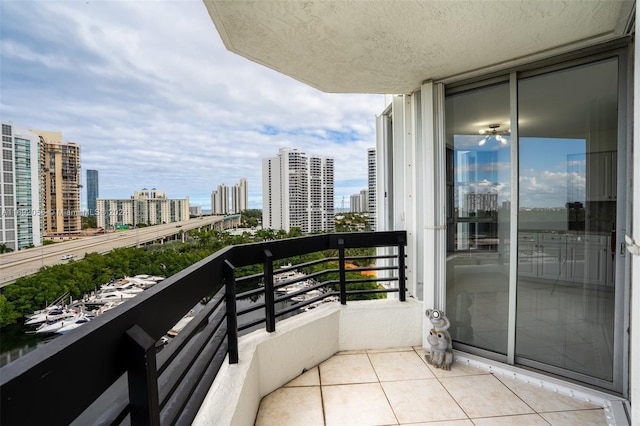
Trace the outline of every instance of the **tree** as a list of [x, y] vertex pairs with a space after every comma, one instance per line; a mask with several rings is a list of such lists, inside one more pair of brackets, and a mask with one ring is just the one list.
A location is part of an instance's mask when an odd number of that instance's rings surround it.
[[4, 243], [0, 243], [0, 254], [4, 253], [8, 253], [13, 251], [13, 249], [9, 247]]

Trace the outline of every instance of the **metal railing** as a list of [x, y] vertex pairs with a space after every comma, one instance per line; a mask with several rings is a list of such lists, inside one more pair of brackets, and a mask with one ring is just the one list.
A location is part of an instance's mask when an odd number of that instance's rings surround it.
[[[399, 301], [405, 301], [405, 258], [406, 232], [383, 232], [327, 234], [226, 247], [72, 332], [57, 338], [0, 369], [0, 424], [43, 424], [187, 424], [192, 422], [226, 356], [230, 363], [238, 363], [238, 335], [264, 325], [268, 332], [275, 331], [277, 320], [328, 297], [339, 297], [340, 303], [345, 304], [349, 298], [368, 293], [397, 292]], [[280, 295], [278, 289], [291, 283], [273, 278], [278, 274], [292, 270], [309, 271], [304, 278], [313, 283], [299, 291]], [[377, 261], [377, 266], [366, 266], [347, 269], [347, 261], [359, 261], [362, 257], [348, 257], [347, 249], [388, 247], [386, 255], [364, 256]], [[157, 341], [195, 306], [202, 307], [186, 327], [161, 350], [157, 350]], [[274, 269], [276, 262], [332, 249], [338, 255]], [[353, 290], [354, 283], [383, 281], [398, 284], [371, 290]], [[262, 273], [235, 278], [239, 270], [250, 265], [262, 265]], [[322, 294], [292, 305], [292, 298], [321, 288], [326, 290]], [[375, 278], [347, 277], [349, 271], [359, 272], [374, 269], [380, 276]], [[237, 309], [239, 300], [256, 299], [252, 305]], [[324, 269], [312, 268], [322, 263], [330, 266]], [[236, 291], [241, 287], [249, 288], [241, 293]], [[209, 301], [203, 305], [198, 304], [204, 299]]]

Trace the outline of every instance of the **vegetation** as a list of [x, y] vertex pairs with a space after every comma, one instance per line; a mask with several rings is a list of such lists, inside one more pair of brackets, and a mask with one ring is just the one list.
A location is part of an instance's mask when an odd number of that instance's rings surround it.
[[0, 243], [0, 253], [8, 253], [13, 251], [13, 249], [9, 247], [4, 243]]
[[[152, 245], [145, 248], [118, 248], [105, 255], [94, 253], [87, 254], [84, 259], [42, 268], [37, 274], [20, 278], [13, 284], [5, 287], [0, 297], [0, 327], [14, 323], [23, 316], [43, 307], [63, 294], [68, 292], [73, 299], [78, 299], [113, 279], [140, 274], [170, 276], [210, 255], [228, 245], [272, 240], [303, 235], [297, 227], [289, 232], [259, 229], [253, 235], [246, 233], [239, 236], [214, 230], [191, 231], [185, 244], [178, 241], [161, 245]], [[283, 260], [274, 265], [274, 269], [288, 263], [297, 264], [328, 257], [337, 257], [337, 251], [326, 251]], [[262, 264], [236, 269], [237, 277], [262, 273]], [[337, 268], [335, 263], [324, 262], [304, 269], [308, 273]], [[347, 256], [374, 256], [374, 249], [366, 250], [350, 250]], [[377, 288], [376, 283], [351, 284], [350, 289], [363, 288]], [[322, 277], [323, 281], [340, 279], [338, 272], [331, 272]], [[347, 272], [347, 279], [362, 279], [363, 276], [356, 272]], [[386, 297], [375, 294], [361, 296], [360, 298]], [[372, 262], [365, 259], [358, 262], [360, 265]]]
[[97, 217], [95, 216], [82, 216], [81, 219], [81, 225], [82, 229], [93, 229], [97, 228]]
[[262, 222], [262, 211], [259, 209], [248, 209], [241, 212], [241, 226], [243, 227], [254, 228], [260, 226]]
[[335, 224], [336, 228], [336, 232], [347, 232], [370, 231], [371, 229], [369, 222], [368, 216], [360, 213], [350, 212], [352, 213], [343, 213], [336, 215]]

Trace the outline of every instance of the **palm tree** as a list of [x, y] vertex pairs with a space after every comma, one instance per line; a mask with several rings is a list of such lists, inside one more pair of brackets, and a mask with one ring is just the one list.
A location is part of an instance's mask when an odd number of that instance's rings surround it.
[[0, 243], [0, 254], [12, 252], [13, 250], [13, 249], [9, 247], [4, 243]]

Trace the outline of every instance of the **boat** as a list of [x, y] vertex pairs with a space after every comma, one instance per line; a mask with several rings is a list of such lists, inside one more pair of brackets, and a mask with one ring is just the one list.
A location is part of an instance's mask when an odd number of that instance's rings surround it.
[[70, 296], [68, 291], [61, 296], [43, 309], [34, 311], [33, 314], [26, 315], [25, 318], [26, 318], [25, 325], [37, 325], [43, 323], [47, 321], [47, 315], [49, 315], [51, 311], [62, 309], [64, 308], [63, 300]]
[[321, 295], [325, 293], [317, 289], [315, 289], [309, 291], [305, 293], [291, 298], [291, 301], [296, 302], [303, 302]]
[[95, 315], [88, 313], [80, 314], [72, 321], [67, 320], [63, 322], [62, 326], [55, 331], [55, 333], [60, 334], [64, 334], [77, 328], [87, 323], [91, 320], [95, 318]]
[[133, 293], [129, 293], [116, 290], [107, 290], [105, 291], [100, 291], [86, 300], [85, 303], [90, 304], [103, 304], [108, 302], [119, 301], [124, 301], [134, 297], [138, 294], [137, 292]]
[[27, 320], [25, 321], [25, 325], [38, 325], [47, 322], [47, 316], [51, 313], [63, 309], [62, 305], [51, 305], [44, 309], [34, 312], [34, 314], [28, 315], [26, 316]]

